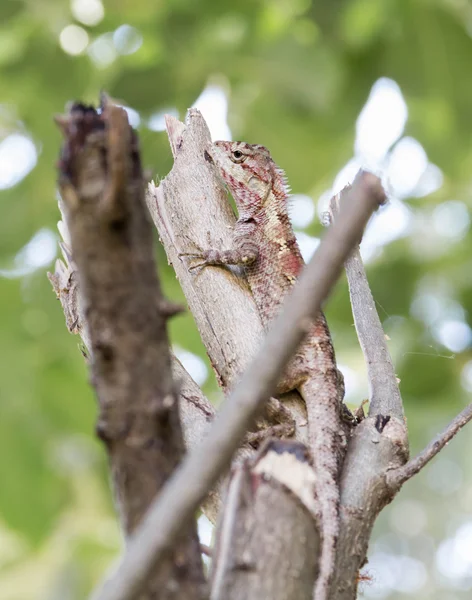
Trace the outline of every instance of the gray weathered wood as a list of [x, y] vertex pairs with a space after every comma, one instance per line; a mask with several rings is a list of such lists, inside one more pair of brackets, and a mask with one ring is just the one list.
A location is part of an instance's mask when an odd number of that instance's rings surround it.
[[[174, 268], [199, 331], [219, 383], [225, 391], [233, 388], [257, 351], [263, 337], [263, 328], [245, 278], [228, 270], [217, 268], [208, 268], [197, 273], [188, 271], [188, 264], [186, 258], [179, 258], [179, 254], [194, 249], [196, 244], [202, 247], [229, 247], [235, 218], [223, 186], [218, 177], [214, 166], [205, 160], [204, 154], [211, 142], [209, 130], [199, 111], [190, 109], [185, 125], [172, 117], [167, 117], [167, 127], [174, 158], [174, 165], [169, 175], [161, 181], [158, 187], [151, 183], [148, 188], [147, 203], [169, 261]], [[284, 396], [284, 403], [291, 412], [297, 425], [296, 439], [306, 442], [307, 426], [305, 406], [298, 393], [294, 392]]]

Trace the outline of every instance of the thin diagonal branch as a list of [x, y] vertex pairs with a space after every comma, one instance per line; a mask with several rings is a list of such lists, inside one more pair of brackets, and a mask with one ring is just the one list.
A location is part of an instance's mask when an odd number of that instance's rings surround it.
[[452, 421], [439, 435], [430, 442], [422, 452], [402, 466], [389, 472], [387, 476], [387, 482], [393, 489], [398, 488], [404, 483], [419, 472], [431, 460], [441, 451], [444, 447], [472, 418], [472, 402], [458, 415]]
[[[370, 401], [369, 416], [375, 416], [379, 414], [393, 416], [403, 419], [403, 405], [394, 368], [387, 345], [385, 335], [379, 318], [358, 247], [356, 247], [345, 265], [348, 282], [353, 315], [358, 338], [366, 363], [370, 392], [369, 397]], [[337, 205], [343, 206], [349, 191], [347, 187], [333, 198], [330, 205], [331, 212], [336, 219]]]
[[233, 453], [266, 400], [274, 391], [281, 372], [299, 345], [337, 279], [344, 263], [352, 250], [370, 216], [384, 196], [379, 179], [372, 174], [360, 172], [349, 192], [349, 197], [334, 226], [330, 229], [284, 305], [285, 309], [273, 324], [259, 352], [234, 391], [224, 404], [207, 438], [181, 464], [157, 498], [131, 540], [114, 576], [92, 596], [96, 600], [130, 600], [138, 594], [148, 576], [175, 543], [175, 538], [191, 517], [208, 491], [228, 465]]

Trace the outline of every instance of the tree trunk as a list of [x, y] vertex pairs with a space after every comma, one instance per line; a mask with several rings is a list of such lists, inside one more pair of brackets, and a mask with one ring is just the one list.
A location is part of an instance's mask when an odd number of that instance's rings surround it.
[[[142, 174], [136, 138], [128, 123], [125, 111], [105, 101], [100, 115], [93, 109], [76, 104], [60, 122], [65, 136], [60, 165], [60, 187], [65, 206], [73, 256], [78, 268], [79, 281], [91, 350], [90, 365], [91, 377], [99, 402], [97, 433], [104, 442], [108, 453], [116, 502], [125, 536], [130, 536], [141, 520], [151, 502], [183, 456], [184, 444], [171, 368], [163, 301], [152, 253], [152, 228], [145, 206]], [[195, 522], [193, 520], [180, 534], [173, 553], [157, 567], [139, 597], [144, 600], [159, 599], [169, 600], [203, 598], [204, 577]]]

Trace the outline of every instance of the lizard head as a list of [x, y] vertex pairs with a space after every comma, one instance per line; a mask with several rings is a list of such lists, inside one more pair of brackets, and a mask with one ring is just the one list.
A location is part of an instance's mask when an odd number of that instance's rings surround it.
[[228, 186], [235, 200], [239, 212], [254, 214], [262, 208], [267, 200], [271, 191], [275, 194], [286, 197], [286, 186], [284, 172], [277, 167], [266, 147], [259, 145], [253, 145], [239, 141], [232, 142], [226, 141], [218, 141], [213, 144], [211, 151], [211, 157], [224, 181]]

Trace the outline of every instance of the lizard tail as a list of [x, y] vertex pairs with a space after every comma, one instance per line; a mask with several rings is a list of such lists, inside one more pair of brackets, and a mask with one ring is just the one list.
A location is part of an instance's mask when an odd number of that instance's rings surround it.
[[[313, 378], [304, 383], [299, 390], [306, 403], [309, 425], [310, 448], [312, 453], [314, 470], [316, 475], [316, 492], [320, 510], [321, 550], [319, 562], [319, 573], [314, 592], [314, 600], [327, 600], [331, 582], [335, 567], [336, 547], [339, 531], [339, 489], [338, 485], [339, 461], [339, 449], [340, 429], [339, 404], [335, 393], [326, 394], [326, 398], [320, 398], [320, 382]], [[326, 391], [327, 378], [325, 373], [323, 377], [323, 386]]]

